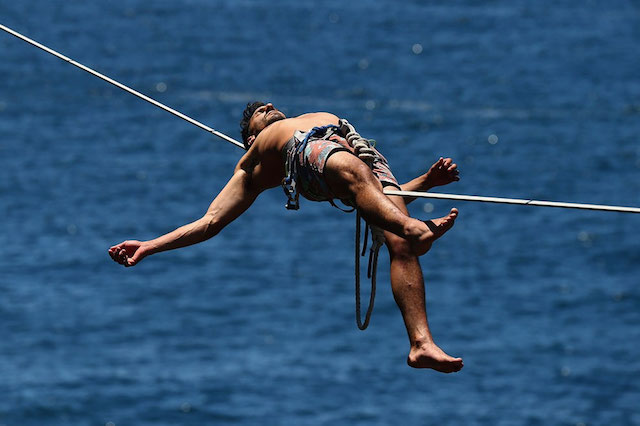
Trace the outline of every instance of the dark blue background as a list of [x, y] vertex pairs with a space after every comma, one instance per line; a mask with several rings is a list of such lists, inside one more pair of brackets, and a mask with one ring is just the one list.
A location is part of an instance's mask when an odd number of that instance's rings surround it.
[[[636, 215], [419, 200], [410, 209], [418, 217], [439, 217], [455, 204], [461, 211], [457, 225], [423, 258], [430, 323], [437, 342], [450, 354], [464, 357], [465, 368], [454, 376], [407, 368], [408, 339], [390, 291], [386, 252], [381, 260], [378, 296], [370, 330], [356, 331], [353, 309], [353, 219], [326, 204], [303, 202], [300, 212], [286, 212], [281, 190], [264, 193], [249, 212], [211, 241], [179, 251], [159, 254], [128, 270], [110, 261], [106, 248], [127, 238], [150, 239], [199, 217], [229, 177], [242, 151], [2, 32], [0, 50], [0, 425], [155, 425], [206, 424], [335, 425], [444, 424], [457, 425], [640, 425], [640, 218]], [[289, 115], [325, 109], [351, 120], [363, 135], [376, 139], [402, 182], [420, 174], [440, 156], [453, 156], [462, 171], [462, 181], [442, 190], [468, 194], [640, 206], [640, 12], [633, 1], [452, 1], [205, 1], [147, 2], [133, 0], [79, 2], [29, 1], [0, 4], [0, 22], [236, 138], [243, 104], [254, 99], [272, 100]]]

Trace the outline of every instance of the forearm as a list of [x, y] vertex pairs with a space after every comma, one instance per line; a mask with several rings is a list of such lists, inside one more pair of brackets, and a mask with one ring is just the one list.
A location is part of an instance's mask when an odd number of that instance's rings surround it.
[[426, 173], [410, 181], [400, 185], [403, 191], [427, 191], [433, 187], [429, 181], [428, 175]]
[[147, 255], [153, 254], [164, 251], [171, 250], [188, 246], [202, 242], [214, 236], [220, 231], [217, 227], [215, 221], [208, 214], [191, 223], [184, 225], [173, 231], [152, 240], [147, 241], [143, 243], [144, 249]]
[[236, 172], [232, 178], [214, 200], [203, 217], [162, 236], [144, 243], [145, 251], [151, 254], [184, 247], [202, 242], [215, 236], [226, 226], [243, 213], [253, 202], [260, 191], [246, 185], [247, 174], [241, 170]]
[[[410, 181], [400, 185], [402, 191], [427, 191], [433, 187], [429, 181], [428, 174], [426, 173]], [[409, 204], [417, 198], [415, 197], [404, 197], [405, 204]]]

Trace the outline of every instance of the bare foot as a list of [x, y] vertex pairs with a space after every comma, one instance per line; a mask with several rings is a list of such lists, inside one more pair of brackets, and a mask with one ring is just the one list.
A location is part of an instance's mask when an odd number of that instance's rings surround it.
[[408, 230], [407, 232], [411, 246], [415, 254], [420, 256], [429, 251], [434, 241], [439, 238], [453, 226], [458, 214], [458, 210], [453, 207], [448, 215], [440, 218], [425, 222], [417, 221], [413, 223], [414, 228]]
[[430, 343], [412, 347], [407, 360], [408, 365], [415, 368], [430, 368], [440, 372], [447, 373], [457, 372], [463, 368], [463, 362], [461, 358], [454, 358], [448, 355], [444, 352], [434, 343]]

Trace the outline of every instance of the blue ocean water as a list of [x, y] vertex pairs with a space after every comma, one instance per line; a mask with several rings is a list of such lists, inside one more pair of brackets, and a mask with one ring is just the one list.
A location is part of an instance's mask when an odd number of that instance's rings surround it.
[[[342, 214], [326, 203], [303, 202], [300, 212], [285, 211], [282, 191], [265, 192], [249, 211], [217, 237], [198, 246], [152, 256], [134, 268], [119, 268], [107, 255], [107, 247], [126, 239], [150, 239], [199, 217], [229, 177], [242, 151], [5, 33], [0, 33], [0, 394], [0, 425], [35, 425], [640, 425], [640, 219], [637, 215], [420, 200], [410, 206], [414, 217], [439, 217], [454, 205], [461, 210], [457, 224], [421, 261], [425, 272], [429, 321], [436, 340], [449, 354], [464, 357], [465, 369], [452, 375], [410, 369], [404, 362], [409, 349], [404, 327], [390, 290], [386, 253], [381, 258], [376, 305], [370, 328], [364, 334], [355, 328], [353, 290], [353, 215]], [[364, 136], [374, 138], [403, 182], [419, 174], [440, 156], [452, 156], [459, 165], [463, 179], [442, 192], [640, 206], [640, 10], [636, 1], [463, 1], [439, 2], [374, 0], [309, 2], [281, 0], [271, 2], [188, 0], [168, 2], [118, 1], [67, 2], [57, 1], [0, 3], [0, 22], [236, 138], [243, 104], [254, 99], [271, 100], [289, 115], [325, 110], [350, 119]]]

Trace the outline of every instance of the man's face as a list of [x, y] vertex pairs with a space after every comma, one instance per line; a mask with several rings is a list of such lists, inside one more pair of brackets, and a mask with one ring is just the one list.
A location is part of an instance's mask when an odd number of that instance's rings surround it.
[[250, 135], [256, 136], [266, 127], [274, 122], [285, 119], [285, 115], [274, 107], [271, 103], [262, 106], [255, 110], [249, 122], [249, 129]]

